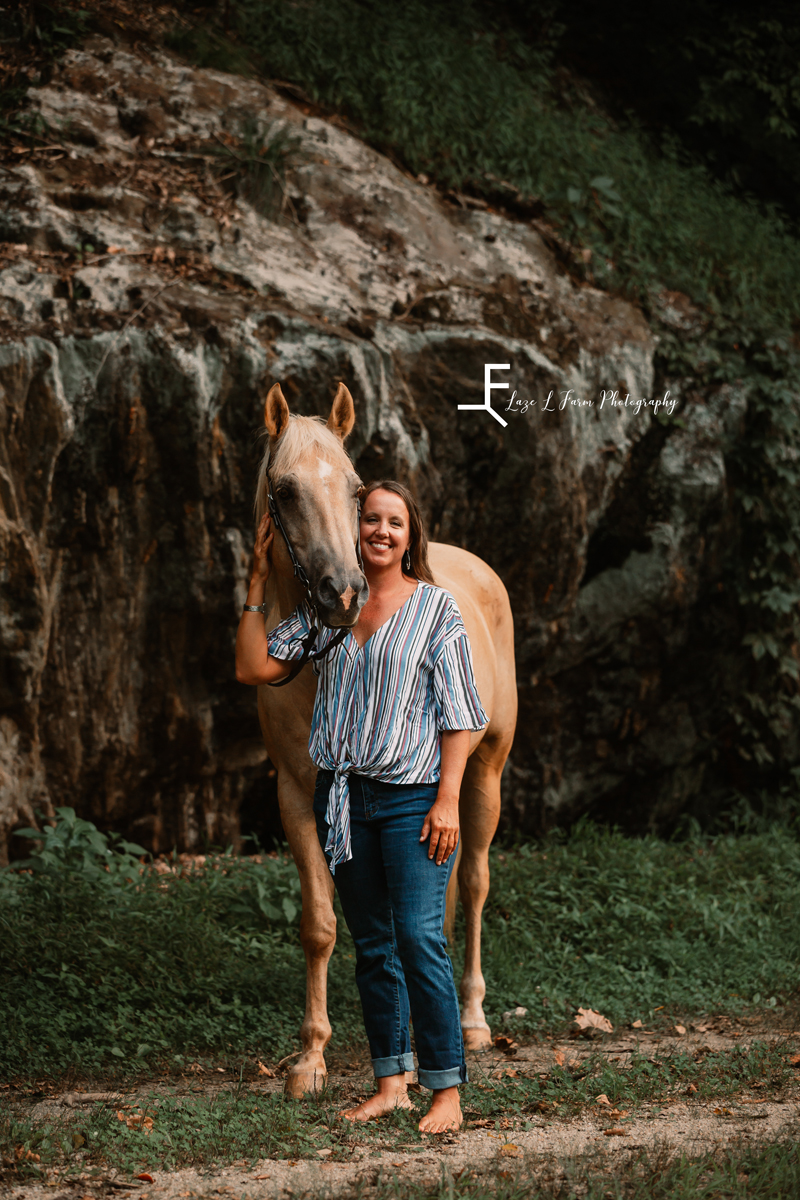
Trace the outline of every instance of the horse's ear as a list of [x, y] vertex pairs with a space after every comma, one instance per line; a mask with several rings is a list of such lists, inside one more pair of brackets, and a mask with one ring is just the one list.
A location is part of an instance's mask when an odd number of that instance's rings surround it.
[[355, 423], [355, 413], [353, 399], [347, 387], [340, 381], [338, 388], [326, 426], [343, 441], [348, 437]]
[[266, 398], [264, 412], [264, 423], [271, 439], [276, 440], [282, 436], [288, 425], [290, 413], [288, 405], [281, 389], [280, 384], [276, 382], [270, 389]]

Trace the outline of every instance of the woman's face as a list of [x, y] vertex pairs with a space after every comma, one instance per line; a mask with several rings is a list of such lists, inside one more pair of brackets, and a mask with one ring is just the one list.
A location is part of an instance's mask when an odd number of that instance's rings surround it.
[[365, 567], [381, 568], [401, 566], [403, 556], [410, 543], [410, 527], [408, 510], [402, 498], [394, 493], [383, 489], [377, 489], [369, 495], [362, 508], [360, 528], [361, 550]]

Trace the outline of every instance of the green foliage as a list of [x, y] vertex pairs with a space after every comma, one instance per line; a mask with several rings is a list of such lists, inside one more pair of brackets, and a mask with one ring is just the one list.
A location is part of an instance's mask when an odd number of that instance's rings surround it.
[[16, 864], [16, 869], [28, 869], [59, 883], [74, 872], [87, 880], [104, 884], [132, 882], [138, 878], [141, 872], [139, 857], [149, 854], [144, 848], [124, 840], [118, 834], [102, 834], [92, 822], [77, 818], [74, 809], [66, 806], [55, 809], [58, 819], [54, 824], [45, 824], [43, 831], [30, 828], [16, 831], [16, 836], [31, 839], [38, 844], [30, 858]]
[[[671, 129], [721, 177], [765, 199], [778, 200], [794, 217], [799, 213], [797, 190], [800, 179], [800, 73], [798, 69], [800, 30], [797, 7], [788, 0], [775, 0], [767, 10], [746, 0], [676, 0], [667, 12], [651, 6], [632, 6], [620, 0], [571, 0], [555, 4], [555, 16], [562, 24], [557, 55], [577, 65], [603, 93], [606, 102], [618, 112], [630, 107], [651, 127]], [[526, 27], [518, 12], [517, 25]], [[540, 6], [525, 4], [529, 12]]]
[[164, 38], [165, 45], [175, 53], [190, 60], [198, 67], [247, 76], [251, 73], [249, 57], [244, 50], [211, 26], [182, 26], [171, 31]]
[[[107, 843], [88, 822], [78, 830], [67, 809], [41, 849], [45, 862], [29, 871], [0, 871], [0, 1015], [6, 1035], [0, 1044], [0, 1070], [7, 1075], [48, 1075], [74, 1068], [132, 1074], [149, 1065], [183, 1066], [189, 1055], [214, 1053], [233, 1063], [249, 1053], [283, 1055], [296, 1048], [305, 995], [305, 965], [298, 939], [299, 881], [289, 857], [266, 858], [260, 863], [226, 854], [207, 859], [203, 869], [183, 871], [177, 859], [169, 873], [132, 860], [131, 846]], [[800, 933], [793, 915], [800, 900], [800, 844], [785, 830], [668, 844], [652, 839], [638, 841], [583, 825], [568, 839], [491, 854], [492, 890], [485, 920], [484, 957], [489, 1017], [497, 1025], [502, 1011], [520, 1005], [529, 1009], [524, 1028], [560, 1028], [579, 1006], [597, 1008], [615, 1021], [647, 1019], [662, 1005], [661, 1018], [673, 1019], [683, 1010], [740, 1010], [752, 1004], [778, 1007], [799, 987]], [[342, 920], [330, 969], [329, 1008], [338, 1046], [364, 1038], [353, 974], [353, 947]], [[454, 953], [457, 965], [464, 948], [459, 925]]]

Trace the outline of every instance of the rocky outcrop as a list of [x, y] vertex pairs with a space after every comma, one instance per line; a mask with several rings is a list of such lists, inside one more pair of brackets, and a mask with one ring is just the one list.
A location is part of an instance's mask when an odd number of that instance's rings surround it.
[[[349, 448], [363, 477], [395, 476], [410, 482], [423, 503], [434, 538], [465, 545], [486, 559], [507, 583], [516, 617], [521, 715], [506, 782], [506, 821], [529, 831], [586, 810], [633, 814], [639, 824], [671, 818], [702, 786], [695, 764], [717, 691], [685, 667], [692, 644], [709, 645], [698, 616], [715, 591], [727, 518], [725, 455], [741, 424], [746, 398], [731, 392], [695, 396], [685, 381], [654, 380], [654, 337], [632, 305], [570, 279], [549, 246], [548, 231], [416, 181], [342, 127], [257, 82], [190, 68], [166, 57], [136, 55], [98, 39], [69, 54], [49, 85], [30, 92], [47, 137], [7, 152], [0, 180], [0, 319], [1, 643], [0, 838], [61, 803], [160, 850], [237, 842], [241, 827], [266, 833], [277, 827], [252, 693], [232, 679], [233, 641], [248, 565], [263, 392], [277, 378], [296, 412], [326, 413], [335, 382], [343, 378], [355, 397], [359, 420]], [[486, 363], [510, 364], [492, 403], [506, 424], [459, 404], [482, 404]], [[669, 391], [678, 408], [633, 405]]]

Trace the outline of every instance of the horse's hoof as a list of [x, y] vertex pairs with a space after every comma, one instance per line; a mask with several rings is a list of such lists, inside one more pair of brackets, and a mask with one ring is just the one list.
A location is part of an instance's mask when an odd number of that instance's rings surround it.
[[466, 1051], [473, 1052], [484, 1052], [492, 1049], [493, 1044], [490, 1030], [488, 1025], [484, 1024], [479, 1026], [462, 1027], [463, 1038]]
[[300, 1099], [309, 1094], [314, 1094], [324, 1089], [327, 1078], [327, 1071], [323, 1069], [313, 1069], [295, 1066], [288, 1071], [284, 1087], [284, 1093], [288, 1098]]

